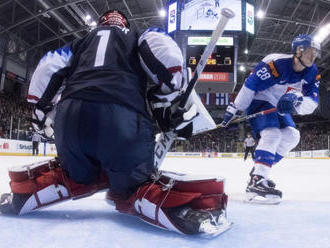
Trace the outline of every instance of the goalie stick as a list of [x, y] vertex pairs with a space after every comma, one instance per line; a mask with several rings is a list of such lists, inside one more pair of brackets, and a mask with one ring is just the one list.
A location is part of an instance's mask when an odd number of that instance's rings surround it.
[[[188, 84], [186, 91], [184, 92], [181, 100], [178, 106], [179, 109], [184, 109], [188, 99], [197, 82], [199, 77], [203, 70], [207, 62], [208, 57], [210, 56], [213, 51], [217, 41], [221, 36], [224, 31], [225, 27], [229, 20], [235, 16], [234, 12], [230, 9], [224, 8], [221, 12], [221, 17], [215, 29], [212, 34], [210, 41], [204, 50], [202, 55], [194, 72], [194, 76], [193, 77]], [[176, 136], [173, 130], [165, 133], [161, 133], [159, 137], [156, 140], [155, 148], [154, 153], [154, 166], [157, 170], [162, 163]]]

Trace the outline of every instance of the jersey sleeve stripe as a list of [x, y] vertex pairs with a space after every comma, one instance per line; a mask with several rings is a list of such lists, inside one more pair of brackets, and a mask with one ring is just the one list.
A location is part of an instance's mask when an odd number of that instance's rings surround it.
[[28, 101], [31, 102], [38, 102], [39, 101], [39, 97], [38, 97], [34, 95], [28, 95], [27, 98]]
[[273, 61], [269, 62], [268, 64], [271, 70], [272, 75], [276, 78], [279, 77], [279, 74], [275, 66]]
[[170, 73], [173, 73], [178, 72], [182, 73], [182, 67], [180, 66], [173, 66], [175, 67], [171, 67], [167, 69]]

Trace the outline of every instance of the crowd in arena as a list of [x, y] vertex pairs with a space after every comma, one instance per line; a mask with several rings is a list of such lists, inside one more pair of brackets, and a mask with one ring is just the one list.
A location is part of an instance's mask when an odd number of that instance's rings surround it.
[[204, 133], [196, 135], [191, 138], [187, 141], [176, 141], [172, 147], [172, 151], [179, 151], [200, 152], [228, 152], [237, 151], [237, 150], [241, 151], [242, 149], [240, 142], [241, 139], [237, 127], [232, 129], [219, 129]]
[[32, 106], [25, 100], [21, 98], [5, 93], [0, 93], [0, 138], [7, 138], [23, 140], [30, 140], [32, 133], [31, 127], [30, 123], [27, 118], [31, 116]]
[[[222, 128], [196, 135], [186, 141], [176, 141], [170, 151], [201, 152], [241, 152], [244, 150], [243, 141], [248, 131], [250, 131], [248, 125], [245, 125], [240, 128], [234, 125], [225, 129]], [[6, 94], [0, 92], [0, 138], [27, 140], [31, 140], [32, 132], [30, 123], [27, 118], [31, 115], [32, 106], [23, 99]], [[330, 121], [323, 118], [321, 122], [319, 117], [311, 116], [307, 119], [295, 119], [301, 134], [301, 139], [298, 145], [294, 150], [295, 151], [328, 149], [330, 133]]]
[[330, 121], [323, 121], [315, 123], [317, 122], [304, 123], [300, 125], [301, 138], [300, 142], [296, 148], [293, 150], [297, 151], [312, 150], [317, 150], [328, 149], [329, 144], [330, 140]]
[[[171, 151], [194, 152], [244, 152], [243, 142], [247, 133], [250, 132], [248, 125], [244, 125], [241, 129], [235, 126], [224, 129], [219, 129], [202, 134], [196, 135], [187, 141], [176, 141]], [[303, 122], [306, 120], [302, 120], [297, 125], [300, 132], [301, 138], [299, 143], [293, 151], [318, 150], [329, 149], [330, 135], [330, 120], [324, 120], [320, 121], [319, 118], [310, 118], [309, 122]]]

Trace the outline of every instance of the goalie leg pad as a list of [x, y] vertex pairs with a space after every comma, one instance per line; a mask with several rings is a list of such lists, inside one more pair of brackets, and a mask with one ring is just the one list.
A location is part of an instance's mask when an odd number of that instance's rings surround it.
[[12, 212], [16, 214], [24, 214], [40, 208], [51, 205], [55, 203], [70, 199], [77, 199], [91, 195], [100, 190], [108, 188], [109, 184], [107, 176], [103, 173], [100, 174], [99, 179], [96, 183], [88, 185], [78, 184], [68, 177], [61, 167], [57, 160], [49, 160], [51, 161], [42, 162], [15, 168], [11, 168], [9, 171], [9, 175], [11, 180], [10, 185], [13, 194], [8, 204], [11, 204]]
[[[161, 228], [170, 230], [185, 234], [195, 234], [205, 232], [205, 226], [212, 220], [214, 223], [210, 226], [214, 226], [212, 232], [220, 231], [216, 227], [220, 224], [224, 224], [225, 211], [227, 204], [227, 196], [224, 192], [224, 181], [214, 178], [193, 180], [190, 178], [171, 178], [167, 176], [163, 176], [153, 182], [145, 184], [138, 189], [136, 193], [126, 200], [120, 200], [113, 197], [109, 197], [115, 204], [118, 211], [125, 213], [137, 215], [143, 220], [151, 224]], [[230, 227], [230, 223], [225, 219], [227, 227], [224, 229], [226, 230]]]

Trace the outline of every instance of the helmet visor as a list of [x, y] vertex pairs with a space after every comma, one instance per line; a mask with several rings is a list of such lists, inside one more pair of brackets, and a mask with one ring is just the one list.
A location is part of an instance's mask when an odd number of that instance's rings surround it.
[[313, 52], [317, 58], [321, 58], [321, 47], [319, 42], [313, 40], [311, 43], [311, 47], [313, 51]]

